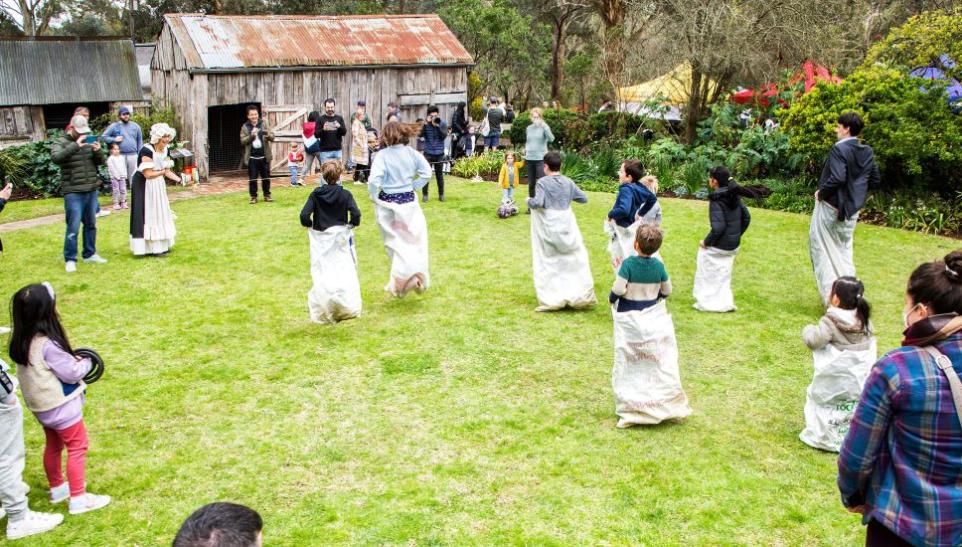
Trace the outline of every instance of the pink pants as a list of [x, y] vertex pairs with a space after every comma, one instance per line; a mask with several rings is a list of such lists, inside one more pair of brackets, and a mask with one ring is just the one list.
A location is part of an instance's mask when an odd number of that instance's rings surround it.
[[62, 471], [62, 452], [65, 446], [67, 451], [67, 476], [70, 486], [70, 495], [74, 497], [85, 494], [85, 459], [88, 448], [88, 438], [83, 419], [72, 426], [59, 431], [44, 427], [46, 442], [44, 453], [44, 467], [51, 489], [60, 486], [65, 482]]

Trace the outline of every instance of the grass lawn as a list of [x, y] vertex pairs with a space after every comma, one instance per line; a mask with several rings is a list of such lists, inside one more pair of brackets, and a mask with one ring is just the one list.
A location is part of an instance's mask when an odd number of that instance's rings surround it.
[[[428, 202], [432, 288], [424, 295], [393, 301], [382, 291], [390, 271], [368, 199], [352, 185], [364, 215], [357, 236], [364, 316], [332, 327], [309, 323], [305, 298], [310, 286], [307, 237], [296, 219], [308, 190], [277, 188], [274, 204], [249, 205], [243, 193], [176, 202], [178, 242], [168, 259], [134, 259], [127, 251], [127, 216], [99, 219], [98, 249], [111, 263], [65, 275], [61, 255], [63, 227], [57, 224], [3, 235], [9, 252], [0, 260], [0, 292], [5, 299], [24, 283], [50, 280], [57, 289], [60, 311], [74, 345], [95, 347], [107, 361], [107, 375], [88, 390], [86, 421], [91, 438], [86, 477], [91, 491], [115, 496], [108, 509], [67, 519], [61, 527], [21, 545], [168, 545], [184, 517], [202, 504], [221, 499], [248, 504], [264, 515], [266, 544], [523, 545], [858, 545], [865, 540], [859, 517], [843, 511], [835, 485], [835, 456], [808, 448], [798, 440], [813, 362], [800, 340], [801, 328], [822, 314], [807, 251], [808, 217], [756, 209], [734, 271], [737, 313], [714, 316], [693, 311], [690, 297], [697, 244], [707, 231], [707, 202], [663, 200], [667, 239], [662, 251], [676, 290], [669, 303], [677, 330], [682, 380], [695, 414], [682, 423], [617, 431], [610, 382], [613, 350], [610, 311], [604, 304], [588, 312], [535, 313], [528, 216], [499, 220], [494, 213], [501, 195], [492, 183], [449, 182], [447, 203]], [[872, 226], [858, 226], [855, 259], [867, 289], [882, 350], [898, 346], [904, 283], [916, 264], [942, 256], [960, 242]], [[605, 301], [612, 280], [601, 223], [615, 196], [591, 193], [588, 206], [574, 205], [591, 258], [599, 300]], [[50, 511], [42, 465], [42, 429], [28, 412], [25, 422], [31, 507]]]
[[[10, 201], [0, 216], [0, 224], [15, 222], [41, 217], [60, 214], [64, 214], [64, 202], [62, 197], [54, 197], [56, 198], [24, 199]], [[110, 193], [99, 196], [100, 207], [109, 209], [113, 204]], [[168, 193], [176, 193], [184, 191], [186, 187], [176, 186], [168, 186]]]

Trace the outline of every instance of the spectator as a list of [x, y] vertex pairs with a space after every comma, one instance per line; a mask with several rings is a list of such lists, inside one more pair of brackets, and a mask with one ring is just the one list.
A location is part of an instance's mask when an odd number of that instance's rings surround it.
[[290, 174], [290, 182], [292, 187], [302, 186], [302, 184], [299, 180], [299, 175], [304, 159], [304, 154], [302, 153], [298, 144], [293, 141], [290, 145], [288, 156], [288, 166]]
[[[445, 201], [444, 194], [444, 180], [443, 176], [445, 139], [448, 133], [448, 127], [439, 115], [438, 106], [430, 105], [427, 111], [427, 121], [423, 124], [420, 134], [420, 139], [423, 139], [425, 157], [434, 169], [439, 201]], [[427, 203], [429, 194], [429, 183], [422, 188], [422, 200]]]
[[142, 128], [135, 122], [131, 121], [131, 111], [129, 107], [123, 105], [119, 110], [119, 120], [110, 125], [103, 134], [104, 143], [119, 145], [120, 153], [124, 157], [126, 168], [126, 183], [129, 185], [138, 167], [137, 158], [140, 150], [143, 146], [143, 137]]
[[962, 418], [959, 412], [962, 391], [952, 386], [962, 369], [962, 251], [957, 249], [940, 260], [919, 265], [908, 279], [903, 317], [906, 328], [901, 347], [887, 353], [872, 368], [866, 381], [838, 458], [838, 485], [844, 505], [850, 512], [862, 514], [862, 523], [867, 525], [866, 546], [937, 545], [959, 545], [962, 535]]
[[250, 201], [251, 205], [257, 203], [257, 182], [260, 177], [264, 202], [272, 202], [270, 187], [270, 169], [272, 156], [270, 142], [274, 140], [274, 134], [267, 126], [266, 122], [260, 119], [258, 108], [251, 104], [247, 109], [247, 122], [242, 126], [240, 136], [241, 143], [244, 147], [243, 164], [248, 168]]
[[366, 100], [358, 100], [357, 105], [356, 114], [360, 114], [363, 125], [364, 125], [365, 131], [372, 128], [372, 122], [370, 116], [366, 112]]
[[857, 114], [849, 112], [839, 116], [835, 131], [838, 139], [831, 149], [819, 179], [819, 189], [815, 192], [816, 204], [810, 227], [810, 254], [815, 273], [817, 287], [824, 303], [827, 307], [832, 286], [839, 276], [856, 276], [853, 254], [853, 238], [859, 211], [865, 204], [868, 189], [878, 185], [880, 177], [872, 148], [859, 142], [858, 137], [865, 124]]
[[127, 168], [126, 160], [120, 151], [120, 146], [116, 143], [108, 144], [109, 154], [107, 161], [108, 173], [111, 181], [113, 210], [118, 210], [123, 208], [127, 208]]
[[[80, 106], [75, 108], [73, 116], [83, 116], [88, 122], [88, 128], [89, 126], [90, 110], [84, 106]], [[111, 214], [110, 210], [102, 210], [98, 200], [96, 208], [96, 217], [107, 216]], [[72, 130], [73, 124], [69, 122], [64, 131], [69, 133]]]
[[[399, 114], [398, 105], [393, 101], [388, 103], [387, 108], [387, 112], [385, 118], [387, 122], [395, 121], [399, 121]], [[392, 117], [394, 118], [392, 121]]]
[[173, 542], [173, 547], [261, 547], [263, 523], [261, 516], [254, 510], [242, 505], [223, 502], [217, 502], [203, 506], [188, 517], [182, 525]]
[[453, 138], [452, 159], [456, 160], [461, 157], [465, 156], [467, 147], [464, 141], [469, 133], [469, 125], [466, 114], [466, 103], [462, 101], [458, 103], [452, 118], [451, 125], [451, 130]]
[[368, 169], [368, 129], [364, 123], [364, 110], [358, 109], [353, 118], [351, 136], [351, 161], [354, 167], [353, 179], [356, 184], [362, 184], [363, 173]]
[[306, 160], [301, 170], [299, 182], [303, 184], [305, 178], [312, 173], [312, 168], [316, 159], [318, 166], [321, 164], [320, 155], [319, 140], [314, 136], [317, 120], [321, 117], [317, 111], [313, 111], [308, 114], [307, 122], [302, 124], [302, 135], [303, 147]]
[[501, 124], [505, 121], [506, 113], [504, 109], [500, 107], [497, 98], [491, 97], [489, 102], [489, 106], [484, 111], [486, 120], [488, 127], [487, 132], [482, 134], [484, 138], [484, 145], [486, 150], [497, 150], [500, 146], [500, 137], [502, 133]]
[[319, 159], [322, 163], [328, 160], [342, 161], [342, 139], [347, 132], [347, 128], [343, 119], [340, 115], [335, 114], [336, 101], [332, 98], [328, 98], [324, 104], [325, 113], [319, 117], [314, 135], [318, 138], [320, 151]]
[[515, 119], [515, 112], [512, 104], [507, 104], [506, 109], [505, 122], [511, 124]]
[[60, 166], [67, 225], [64, 246], [64, 257], [67, 272], [75, 272], [78, 251], [77, 242], [81, 222], [84, 228], [82, 257], [85, 263], [103, 264], [108, 261], [98, 255], [96, 249], [96, 214], [99, 206], [98, 191], [100, 184], [98, 167], [106, 163], [106, 157], [99, 141], [87, 142], [90, 131], [87, 119], [81, 115], [75, 115], [71, 121], [71, 129], [55, 141], [51, 147], [51, 160]]
[[[544, 119], [540, 108], [533, 108], [530, 114], [531, 123], [526, 129], [526, 137], [524, 149], [524, 158], [526, 166], [529, 199], [535, 196], [536, 182], [544, 176], [544, 160], [548, 144], [554, 141], [555, 137]], [[529, 209], [526, 214], [531, 214]]]

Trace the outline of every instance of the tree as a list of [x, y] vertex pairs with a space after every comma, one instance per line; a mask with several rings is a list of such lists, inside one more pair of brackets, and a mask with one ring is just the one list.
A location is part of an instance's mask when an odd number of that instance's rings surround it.
[[569, 31], [574, 24], [583, 22], [588, 19], [591, 13], [587, 6], [567, 0], [518, 0], [516, 4], [522, 13], [530, 14], [550, 27], [552, 36], [551, 46], [550, 81], [550, 98], [554, 101], [561, 101], [569, 35]]
[[61, 0], [0, 0], [0, 8], [10, 20], [15, 22], [24, 35], [35, 36], [46, 34], [53, 19], [63, 13], [63, 5]]

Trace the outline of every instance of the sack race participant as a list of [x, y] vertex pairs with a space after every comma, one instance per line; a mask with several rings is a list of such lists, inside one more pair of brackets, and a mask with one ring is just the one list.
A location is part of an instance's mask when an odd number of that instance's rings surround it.
[[804, 411], [806, 426], [799, 436], [802, 441], [815, 448], [833, 452], [838, 452], [849, 429], [854, 412], [865, 381], [877, 357], [877, 345], [869, 320], [870, 306], [863, 296], [865, 286], [854, 277], [841, 277], [835, 283], [830, 296], [830, 306], [817, 325], [806, 326], [802, 334], [804, 343], [813, 351], [814, 377], [808, 389]]
[[360, 316], [362, 305], [353, 237], [353, 229], [359, 226], [361, 214], [351, 193], [338, 184], [343, 170], [339, 161], [329, 160], [321, 165], [321, 176], [325, 184], [311, 193], [300, 214], [301, 225], [309, 228], [312, 286], [308, 294], [308, 307], [311, 320], [320, 323], [332, 323]]
[[546, 176], [536, 182], [535, 198], [528, 198], [527, 205], [532, 212], [531, 227], [534, 280], [539, 305], [535, 311], [552, 311], [569, 307], [577, 309], [594, 306], [596, 302], [588, 255], [574, 214], [570, 207], [572, 201], [587, 203], [587, 196], [568, 178], [560, 175], [561, 157], [558, 152], [550, 152], [545, 155]]
[[731, 284], [734, 261], [740, 246], [741, 237], [750, 225], [750, 215], [747, 207], [741, 202], [740, 195], [752, 195], [749, 191], [731, 181], [728, 169], [722, 166], [713, 168], [710, 172], [709, 186], [714, 190], [709, 196], [709, 216], [711, 227], [709, 234], [702, 241], [698, 252], [693, 291], [695, 309], [708, 312], [728, 312], [736, 310]]
[[431, 167], [424, 156], [406, 145], [407, 134], [398, 122], [389, 122], [383, 129], [381, 139], [381, 150], [375, 155], [368, 184], [370, 195], [375, 207], [375, 213], [386, 251], [391, 261], [391, 274], [385, 290], [397, 297], [402, 297], [412, 291], [423, 293], [429, 286], [428, 234], [426, 220], [414, 193], [426, 185], [431, 175]]
[[824, 305], [828, 306], [832, 285], [837, 278], [843, 276], [854, 276], [856, 272], [853, 257], [853, 238], [859, 212], [865, 203], [868, 190], [878, 186], [880, 179], [879, 170], [875, 162], [872, 148], [859, 142], [857, 138], [865, 124], [856, 113], [844, 113], [838, 119], [836, 129], [837, 141], [830, 151], [819, 180], [819, 188], [815, 195], [816, 201], [810, 227], [810, 254], [818, 289]]
[[636, 425], [656, 424], [666, 420], [684, 418], [692, 413], [681, 385], [678, 364], [678, 352], [673, 322], [664, 300], [672, 291], [671, 283], [663, 263], [652, 256], [661, 246], [663, 235], [660, 229], [653, 225], [643, 225], [638, 230], [634, 247], [638, 254], [627, 258], [620, 267], [610, 295], [614, 328], [614, 365], [612, 373], [612, 385], [616, 399], [617, 427], [624, 428]]
[[611, 263], [616, 275], [623, 260], [634, 254], [635, 235], [643, 217], [657, 204], [657, 197], [641, 181], [645, 174], [641, 161], [630, 159], [623, 162], [619, 171], [620, 185], [614, 206], [608, 213], [605, 232], [609, 237], [608, 251], [611, 257]]

